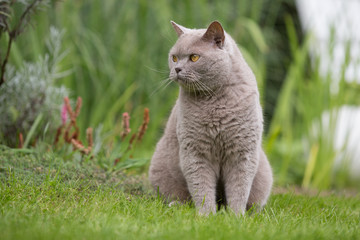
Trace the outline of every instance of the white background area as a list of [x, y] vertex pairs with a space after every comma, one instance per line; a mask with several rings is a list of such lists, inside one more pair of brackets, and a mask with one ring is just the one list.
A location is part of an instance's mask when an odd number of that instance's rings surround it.
[[[351, 44], [350, 58], [350, 62], [345, 71], [345, 80], [351, 82], [355, 81], [360, 84], [360, 0], [296, 0], [298, 10], [301, 23], [304, 30], [311, 35], [310, 53], [313, 58], [320, 57], [320, 72], [324, 77], [330, 72], [336, 86], [341, 76], [341, 70], [344, 65], [347, 42]], [[337, 121], [335, 128], [328, 131], [334, 131], [335, 135], [334, 146], [337, 151], [341, 152], [342, 147], [346, 145], [346, 151], [350, 157], [350, 173], [353, 178], [360, 178], [360, 106], [344, 106], [339, 109]], [[322, 119], [322, 123], [330, 127], [329, 120], [329, 113], [324, 112]], [[336, 167], [343, 159], [342, 154], [339, 154], [336, 160]], [[329, 49], [333, 49], [332, 55]]]
[[[345, 59], [345, 47], [347, 42], [351, 43], [350, 59], [350, 63], [346, 70], [345, 76], [347, 81], [356, 81], [360, 84], [360, 0], [298, 0], [296, 1], [300, 19], [304, 30], [310, 33], [313, 38], [311, 44], [311, 56], [321, 56], [320, 68], [325, 77], [328, 71], [332, 72], [335, 80], [340, 78], [340, 71]], [[334, 32], [333, 36], [334, 42], [330, 45], [331, 34], [332, 28]], [[331, 56], [329, 49], [334, 48], [333, 56]]]

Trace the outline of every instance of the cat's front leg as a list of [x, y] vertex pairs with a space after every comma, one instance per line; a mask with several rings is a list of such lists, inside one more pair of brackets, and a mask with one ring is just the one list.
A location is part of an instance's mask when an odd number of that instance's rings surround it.
[[215, 167], [209, 160], [199, 156], [195, 154], [188, 153], [184, 151], [180, 151], [180, 162], [181, 168], [187, 183], [188, 189], [191, 195], [193, 201], [198, 211], [202, 215], [207, 215], [212, 212], [212, 214], [216, 212], [216, 171]]
[[225, 189], [225, 193], [228, 207], [236, 214], [245, 214], [246, 207], [254, 177], [255, 176], [258, 163], [259, 154], [255, 153], [248, 153], [240, 152], [228, 157], [228, 158], [223, 166], [223, 174]]

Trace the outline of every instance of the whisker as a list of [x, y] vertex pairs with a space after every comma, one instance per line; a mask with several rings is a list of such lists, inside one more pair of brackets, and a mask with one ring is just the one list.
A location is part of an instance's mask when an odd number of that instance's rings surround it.
[[197, 86], [196, 81], [190, 81], [189, 84], [190, 84], [190, 88], [192, 88], [193, 92], [195, 95], [195, 99], [197, 102], [197, 92], [198, 84]]
[[[201, 81], [200, 80], [200, 76], [198, 74], [194, 74], [194, 78], [196, 82], [197, 82], [200, 87], [200, 90], [207, 96], [213, 97], [214, 95], [215, 97], [215, 94], [213, 90], [204, 83]], [[208, 93], [206, 94], [205, 94], [205, 90]]]
[[194, 84], [199, 91], [205, 94], [206, 97], [206, 95], [204, 91], [203, 92], [202, 86], [201, 86], [199, 81], [195, 80], [194, 83]]
[[164, 79], [157, 83], [157, 86], [158, 84], [160, 88], [161, 87], [165, 84], [169, 82], [168, 81], [171, 79], [168, 77]]
[[153, 68], [149, 66], [146, 66], [145, 64], [146, 69], [147, 67], [148, 69], [158, 73], [162, 73], [167, 74], [170, 72], [167, 70], [160, 70]]
[[159, 84], [159, 86], [150, 94], [150, 98], [151, 97], [156, 93], [162, 90], [166, 89], [167, 86], [171, 84], [172, 80], [170, 78], [166, 78], [168, 79], [162, 80]]
[[205, 95], [208, 96], [212, 96], [212, 93], [208, 86], [207, 86], [203, 83], [199, 81], [199, 83], [198, 83], [201, 87], [202, 93], [203, 91]]
[[209, 87], [208, 86], [204, 86], [206, 87], [208, 92], [209, 92], [211, 96], [216, 96], [214, 91]]
[[215, 94], [207, 85], [202, 82], [198, 80], [196, 80], [196, 81], [200, 87], [200, 90], [207, 96], [215, 96]]

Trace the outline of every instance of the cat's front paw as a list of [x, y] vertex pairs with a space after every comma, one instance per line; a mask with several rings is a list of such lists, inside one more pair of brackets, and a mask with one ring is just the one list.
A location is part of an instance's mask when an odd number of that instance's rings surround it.
[[200, 207], [202, 208], [198, 208], [198, 215], [203, 216], [209, 216], [211, 214], [215, 214], [216, 212], [216, 206], [210, 206], [212, 207], [208, 206], [207, 207], [205, 206]]
[[168, 205], [169, 207], [178, 206], [176, 205], [181, 205], [182, 203], [178, 201], [174, 200], [176, 201], [171, 201]]

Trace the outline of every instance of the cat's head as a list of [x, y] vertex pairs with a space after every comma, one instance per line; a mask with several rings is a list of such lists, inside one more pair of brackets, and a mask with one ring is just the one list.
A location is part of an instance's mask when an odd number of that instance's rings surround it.
[[213, 21], [207, 29], [189, 29], [172, 22], [171, 22], [179, 38], [169, 53], [169, 57], [170, 79], [177, 82], [186, 90], [192, 92], [202, 92], [206, 94], [214, 91], [222, 86], [229, 78], [231, 70], [231, 60], [229, 51], [232, 39], [224, 32], [223, 28], [219, 22]]

